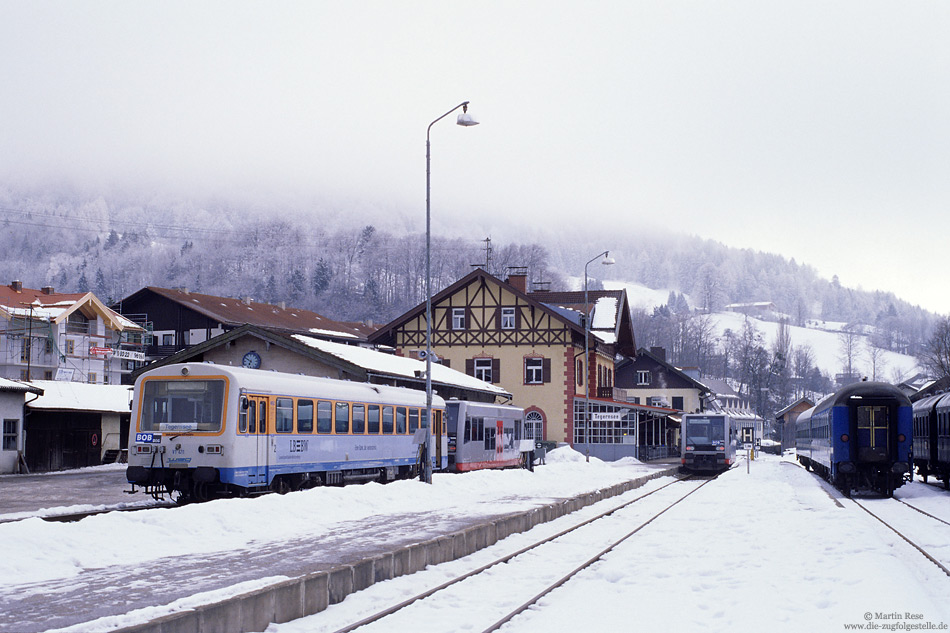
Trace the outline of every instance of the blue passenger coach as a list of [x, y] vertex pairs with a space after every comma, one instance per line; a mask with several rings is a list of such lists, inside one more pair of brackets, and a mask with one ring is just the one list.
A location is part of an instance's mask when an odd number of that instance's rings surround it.
[[156, 496], [168, 493], [180, 501], [198, 501], [221, 496], [240, 496], [271, 491], [281, 492], [314, 486], [376, 480], [384, 481], [415, 476], [421, 468], [422, 444], [428, 439], [433, 470], [445, 470], [449, 449], [444, 428], [444, 399], [433, 396], [433, 423], [430, 435], [425, 432], [427, 421], [426, 393], [419, 390], [203, 363], [174, 364], [143, 373], [135, 383], [127, 480]]
[[906, 395], [892, 385], [878, 382], [861, 382], [844, 387], [801, 414], [796, 423], [796, 448], [799, 461], [809, 469], [813, 469], [849, 496], [853, 490], [869, 489], [888, 496], [908, 478], [911, 471], [912, 421], [912, 406]]
[[950, 394], [942, 393], [916, 401], [913, 406], [913, 461], [918, 473], [922, 476], [925, 482], [931, 475], [943, 482], [944, 488], [950, 490]]

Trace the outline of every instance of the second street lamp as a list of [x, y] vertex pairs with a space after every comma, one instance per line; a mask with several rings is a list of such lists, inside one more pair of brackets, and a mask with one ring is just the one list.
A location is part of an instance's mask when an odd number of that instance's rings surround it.
[[589, 306], [588, 293], [588, 265], [602, 257], [601, 265], [613, 265], [615, 260], [609, 257], [609, 251], [604, 251], [587, 262], [584, 269], [584, 296], [585, 352], [584, 369], [587, 375], [584, 382], [585, 387], [584, 422], [586, 461], [589, 462], [590, 452], [589, 446], [590, 442], [590, 418], [589, 385], [592, 376], [596, 375], [591, 369], [589, 346], [590, 332], [590, 320], [592, 311]]

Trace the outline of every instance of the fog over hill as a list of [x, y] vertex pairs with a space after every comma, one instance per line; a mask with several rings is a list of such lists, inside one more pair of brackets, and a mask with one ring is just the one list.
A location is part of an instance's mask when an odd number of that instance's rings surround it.
[[[60, 291], [93, 291], [105, 301], [117, 301], [145, 286], [186, 287], [196, 292], [291, 304], [321, 312], [334, 319], [386, 322], [424, 300], [425, 248], [423, 218], [404, 209], [354, 208], [324, 200], [279, 200], [241, 204], [223, 200], [187, 200], [158, 195], [101, 194], [58, 188], [26, 190], [0, 185], [0, 215], [4, 228], [0, 241], [0, 279], [19, 280], [31, 287], [51, 285]], [[483, 226], [476, 217], [470, 221], [433, 222], [433, 290], [437, 290], [457, 280], [478, 263], [502, 278], [508, 266], [526, 266], [531, 282], [547, 281], [552, 289], [566, 289], [596, 254], [608, 249], [617, 263], [606, 270], [594, 262], [588, 267], [592, 287], [599, 287], [601, 278], [620, 279], [651, 288], [669, 289], [690, 298], [687, 307], [713, 313], [734, 302], [770, 301], [797, 326], [814, 319], [874, 326], [882, 348], [913, 354], [928, 336], [936, 316], [889, 293], [851, 289], [819, 276], [810, 265], [763, 252], [735, 249], [699, 236], [628, 226], [606, 234], [572, 226], [525, 230], [512, 222], [511, 226]]]

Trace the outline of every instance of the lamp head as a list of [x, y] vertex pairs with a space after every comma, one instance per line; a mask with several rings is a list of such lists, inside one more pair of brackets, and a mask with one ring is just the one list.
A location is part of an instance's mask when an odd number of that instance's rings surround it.
[[613, 265], [616, 263], [614, 258], [610, 257], [609, 256], [609, 252], [605, 252], [604, 257], [604, 258], [601, 262], [602, 265]]
[[457, 124], [464, 127], [474, 126], [480, 123], [474, 119], [471, 114], [468, 113], [468, 106], [467, 101], [463, 106], [463, 112], [458, 115], [457, 120]]

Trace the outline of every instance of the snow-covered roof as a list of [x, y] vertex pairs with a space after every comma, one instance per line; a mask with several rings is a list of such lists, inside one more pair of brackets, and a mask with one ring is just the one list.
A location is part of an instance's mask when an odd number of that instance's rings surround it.
[[591, 319], [591, 328], [594, 330], [616, 330], [618, 298], [610, 296], [606, 296], [598, 299], [593, 308], [593, 313]]
[[40, 393], [41, 391], [39, 388], [35, 387], [28, 383], [4, 378], [0, 378], [0, 391], [9, 392], [29, 392]]
[[62, 381], [37, 381], [29, 383], [44, 391], [42, 396], [27, 403], [30, 408], [50, 410], [66, 410], [129, 413], [133, 387], [126, 385], [101, 385]]
[[[407, 378], [417, 378], [417, 372], [425, 371], [425, 363], [417, 359], [392, 355], [361, 347], [328, 341], [302, 335], [296, 334], [291, 337], [308, 346], [363, 368], [370, 372]], [[512, 395], [502, 388], [480, 380], [440, 364], [432, 364], [432, 381], [436, 383], [508, 397]]]

